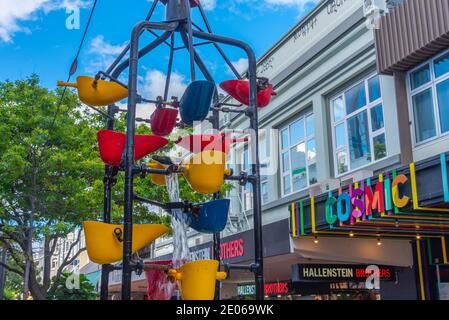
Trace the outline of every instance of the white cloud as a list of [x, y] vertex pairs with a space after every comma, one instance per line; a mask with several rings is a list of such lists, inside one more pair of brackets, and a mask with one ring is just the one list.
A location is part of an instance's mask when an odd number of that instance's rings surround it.
[[39, 14], [46, 14], [52, 11], [76, 7], [83, 8], [90, 5], [90, 0], [19, 0], [21, 1], [13, 0], [0, 0], [0, 41], [11, 43], [15, 33], [22, 32], [31, 33], [30, 29], [23, 25], [23, 22], [36, 20], [39, 16]]
[[27, 28], [19, 25], [19, 21], [28, 20], [32, 20], [36, 18], [37, 11], [42, 10], [44, 5], [50, 1], [48, 0], [22, 0], [19, 6], [16, 0], [2, 0], [0, 3], [0, 39], [5, 42], [11, 42], [14, 34], [18, 32], [30, 32]]
[[[159, 96], [163, 96], [165, 88], [166, 74], [158, 70], [152, 69], [153, 70], [148, 70], [144, 77], [141, 81], [140, 85], [143, 96], [148, 99], [155, 99]], [[187, 86], [186, 79], [184, 75], [174, 72], [172, 72], [170, 80], [170, 85], [168, 97], [176, 96], [180, 99], [184, 92]]]
[[[159, 96], [163, 96], [165, 88], [166, 74], [157, 69], [152, 69], [147, 71], [143, 77], [139, 79], [139, 86], [138, 90], [145, 99], [155, 100]], [[170, 82], [170, 85], [168, 97], [169, 99], [174, 96], [181, 98], [187, 86], [186, 78], [181, 74], [172, 71]], [[155, 104], [148, 104], [139, 104], [136, 110], [137, 116], [148, 120], [155, 109]]]
[[[138, 85], [139, 85], [138, 91], [142, 96], [144, 98], [154, 100], [159, 96], [164, 96], [166, 74], [165, 74], [159, 70], [152, 69], [147, 71], [143, 77], [139, 77]], [[180, 99], [184, 92], [187, 86], [186, 78], [181, 74], [173, 72], [171, 77], [169, 93], [168, 97], [176, 96]], [[148, 103], [137, 104], [136, 112], [136, 116], [145, 119], [149, 119], [154, 111], [156, 105]], [[127, 107], [127, 103], [122, 103], [117, 105], [121, 108], [126, 109]]]
[[125, 48], [126, 44], [119, 44], [115, 45], [110, 43], [106, 41], [103, 35], [98, 35], [91, 41], [89, 46], [88, 53], [93, 55], [92, 56], [86, 68], [86, 72], [93, 73], [102, 70], [108, 67], [121, 52]]
[[[232, 61], [232, 63], [236, 70], [241, 74], [245, 72], [248, 68], [248, 59], [244, 58], [241, 58], [236, 61]], [[232, 70], [231, 70], [228, 65], [228, 73], [232, 75], [234, 75], [233, 74]]]
[[265, 0], [266, 3], [269, 4], [277, 6], [282, 6], [297, 7], [300, 11], [304, 10], [305, 5], [316, 4], [321, 0]]
[[216, 0], [201, 0], [201, 4], [204, 9], [204, 10], [208, 11], [213, 10], [216, 8]]

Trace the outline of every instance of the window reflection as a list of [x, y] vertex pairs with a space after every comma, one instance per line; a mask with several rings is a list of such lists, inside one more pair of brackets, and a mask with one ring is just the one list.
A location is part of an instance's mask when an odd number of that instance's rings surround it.
[[371, 116], [372, 130], [375, 131], [376, 131], [384, 127], [383, 109], [381, 104], [376, 106], [371, 109]]
[[437, 78], [449, 73], [449, 53], [448, 53], [437, 59], [436, 59], [434, 64], [435, 68], [435, 75]]
[[381, 96], [380, 81], [378, 76], [375, 76], [368, 81], [369, 92], [369, 96], [370, 102], [372, 102], [380, 98]]
[[441, 129], [442, 133], [449, 132], [449, 80], [447, 80], [437, 85], [437, 92], [438, 98], [439, 112]]
[[346, 105], [346, 114], [350, 114], [359, 109], [365, 106], [366, 104], [365, 84], [362, 82], [349, 90], [345, 93]]
[[[332, 129], [335, 163], [335, 174], [340, 175], [365, 166], [375, 161], [387, 156], [385, 133], [385, 127], [383, 111], [380, 76], [376, 75], [366, 78], [356, 85], [338, 95], [331, 102], [332, 114], [334, 119]], [[383, 143], [383, 151], [376, 152], [375, 143], [379, 151], [381, 148], [380, 143]], [[374, 141], [375, 137], [379, 140]]]
[[383, 158], [387, 156], [386, 147], [385, 134], [380, 134], [382, 135], [377, 136], [373, 139], [374, 149], [375, 160], [378, 160]]
[[282, 165], [282, 188], [283, 196], [302, 190], [308, 187], [309, 183], [316, 180], [316, 160], [317, 154], [314, 136], [314, 121], [313, 114], [308, 114], [298, 118], [293, 121], [283, 129], [281, 131], [281, 147], [280, 154]]
[[369, 137], [367, 116], [366, 112], [362, 112], [348, 120], [348, 134], [350, 150], [350, 154], [351, 168], [355, 169], [365, 165], [371, 162], [371, 157]]
[[411, 85], [412, 90], [416, 89], [430, 81], [430, 72], [429, 65], [427, 65], [423, 67], [412, 73], [410, 77]]
[[334, 122], [337, 122], [344, 119], [345, 115], [343, 99], [342, 97], [338, 97], [337, 99], [333, 100], [333, 108]]
[[413, 97], [413, 105], [414, 117], [416, 140], [417, 142], [421, 142], [430, 138], [434, 137], [436, 134], [435, 120], [433, 102], [432, 93], [432, 89], [427, 90], [414, 96]]

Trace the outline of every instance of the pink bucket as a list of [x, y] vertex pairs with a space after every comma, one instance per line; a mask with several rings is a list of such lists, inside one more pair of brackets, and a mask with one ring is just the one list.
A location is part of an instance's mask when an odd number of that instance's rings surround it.
[[[176, 289], [176, 284], [172, 283], [168, 280], [165, 272], [161, 270], [145, 270], [147, 282], [147, 300], [170, 300], [174, 294]], [[173, 265], [171, 260], [163, 260], [159, 261], [144, 262], [146, 264], [168, 265], [172, 269]]]

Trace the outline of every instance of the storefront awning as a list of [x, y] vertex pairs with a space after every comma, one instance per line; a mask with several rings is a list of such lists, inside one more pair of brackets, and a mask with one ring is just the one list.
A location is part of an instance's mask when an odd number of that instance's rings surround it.
[[363, 181], [357, 182], [325, 194], [296, 201], [289, 206], [290, 214], [290, 229], [293, 237], [324, 235], [335, 236], [385, 237], [411, 239], [422, 237], [439, 237], [449, 234], [449, 184], [448, 165], [449, 157], [446, 153], [439, 156], [432, 158], [381, 174]]
[[413, 266], [413, 257], [409, 241], [388, 239], [382, 241], [382, 246], [378, 246], [376, 242], [372, 239], [354, 239], [332, 238], [323, 238], [319, 237], [319, 243], [315, 243], [313, 238], [307, 238], [293, 239], [295, 253], [312, 263], [361, 264], [388, 265], [392, 266], [407, 267]]
[[377, 56], [377, 61], [379, 72], [385, 74], [391, 74], [397, 71], [406, 71], [410, 69], [443, 50], [449, 47], [449, 0], [405, 0], [403, 4], [399, 5], [390, 12], [380, 19], [379, 26], [375, 31], [375, 41]]

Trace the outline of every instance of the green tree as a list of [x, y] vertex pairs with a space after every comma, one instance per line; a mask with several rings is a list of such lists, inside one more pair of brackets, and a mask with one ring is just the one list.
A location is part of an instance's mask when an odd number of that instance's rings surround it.
[[50, 300], [95, 300], [98, 296], [95, 286], [91, 284], [86, 276], [82, 274], [79, 275], [67, 272], [63, 272], [61, 276], [57, 278], [53, 279], [54, 287], [55, 289], [46, 297]]
[[[20, 295], [22, 291], [23, 287], [23, 278], [17, 274], [12, 272], [7, 272], [6, 277], [6, 282], [4, 292], [4, 299], [7, 300], [15, 300], [20, 299]], [[14, 260], [13, 262], [10, 258], [9, 265], [14, 265]]]
[[[77, 230], [77, 237], [71, 245], [65, 258], [56, 273], [57, 278], [61, 275], [63, 270], [75, 260], [82, 249], [74, 251], [80, 239], [80, 223], [86, 219], [93, 219], [100, 212], [101, 204], [96, 188], [101, 184], [103, 167], [95, 150], [95, 139], [96, 129], [103, 124], [100, 118], [79, 107], [77, 96], [68, 92], [59, 106], [61, 91], [53, 92], [40, 86], [38, 77], [34, 75], [26, 79], [13, 82], [7, 81], [0, 84], [0, 225], [2, 229], [0, 244], [14, 261], [16, 265], [7, 264], [6, 269], [23, 277], [25, 285], [32, 294], [34, 299], [44, 299], [50, 286], [51, 257], [57, 248], [60, 239], [64, 239], [69, 233]], [[36, 260], [29, 252], [29, 245], [36, 249], [41, 245], [43, 254], [40, 271]]]

